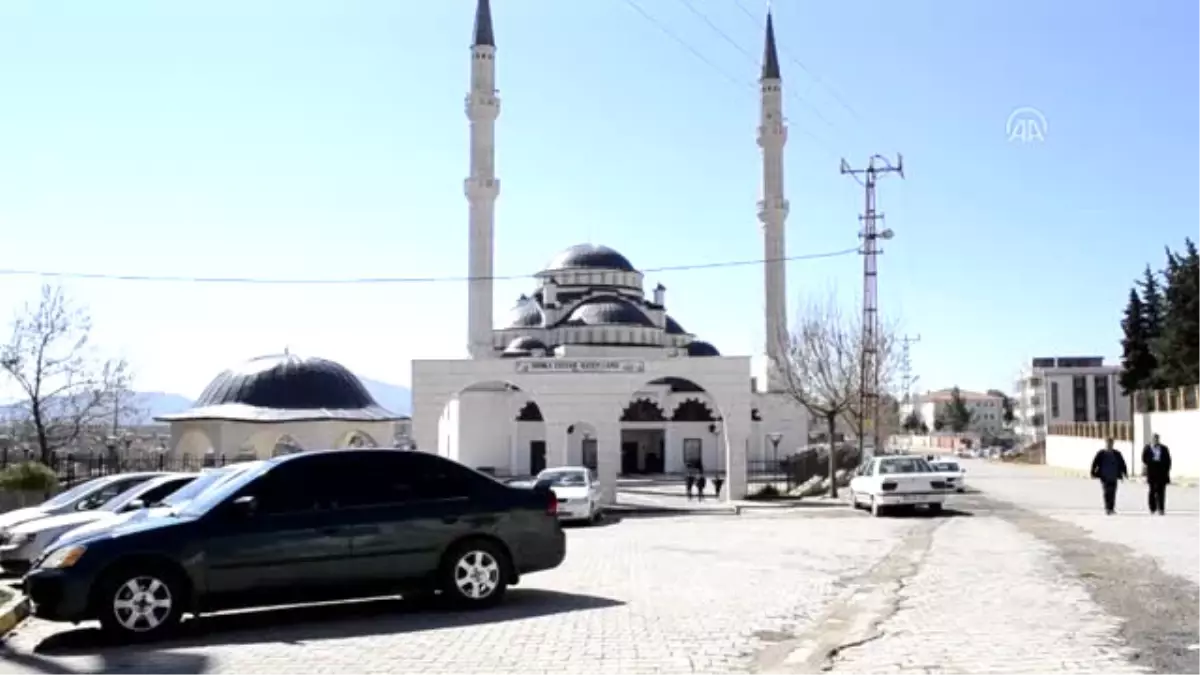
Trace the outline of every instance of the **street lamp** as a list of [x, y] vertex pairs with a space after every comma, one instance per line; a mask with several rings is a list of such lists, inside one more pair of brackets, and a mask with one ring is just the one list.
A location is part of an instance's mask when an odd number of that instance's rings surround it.
[[773, 452], [772, 473], [773, 478], [779, 472], [778, 450], [778, 446], [784, 434], [777, 432], [773, 432], [766, 435], [771, 444]]

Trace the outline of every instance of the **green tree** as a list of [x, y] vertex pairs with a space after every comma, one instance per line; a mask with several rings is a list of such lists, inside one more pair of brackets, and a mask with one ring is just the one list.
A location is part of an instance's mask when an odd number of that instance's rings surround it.
[[992, 396], [999, 398], [1001, 400], [1002, 412], [1002, 420], [1005, 425], [1010, 425], [1015, 421], [1014, 403], [1013, 399], [1003, 392], [996, 389], [990, 389], [987, 393]]
[[1167, 266], [1163, 274], [1165, 282], [1162, 299], [1161, 326], [1154, 343], [1157, 366], [1154, 378], [1157, 386], [1174, 387], [1195, 384], [1200, 376], [1200, 261], [1195, 244], [1189, 238], [1185, 243], [1185, 252], [1181, 254], [1167, 251]]
[[919, 431], [923, 424], [923, 422], [919, 414], [913, 409], [905, 418], [902, 426], [905, 431], [912, 433], [915, 433]]
[[942, 406], [939, 415], [944, 425], [954, 432], [958, 433], [968, 430], [973, 417], [973, 411], [968, 407], [959, 387], [955, 386], [951, 391], [950, 401]]
[[1148, 331], [1145, 308], [1143, 301], [1136, 288], [1130, 290], [1125, 315], [1121, 323], [1123, 335], [1122, 342], [1122, 370], [1119, 376], [1119, 383], [1124, 394], [1128, 395], [1135, 391], [1149, 388], [1157, 364], [1152, 347], [1152, 341]]

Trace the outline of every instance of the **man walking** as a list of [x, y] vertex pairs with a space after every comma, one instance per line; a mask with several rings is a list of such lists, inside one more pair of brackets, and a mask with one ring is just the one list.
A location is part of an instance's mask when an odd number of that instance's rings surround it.
[[1148, 486], [1148, 501], [1150, 512], [1165, 515], [1165, 495], [1166, 485], [1170, 483], [1171, 457], [1169, 448], [1162, 444], [1158, 434], [1154, 434], [1151, 443], [1144, 448], [1142, 455], [1142, 461], [1145, 475]]
[[1091, 476], [1100, 480], [1102, 484], [1104, 505], [1106, 514], [1111, 515], [1115, 513], [1115, 501], [1117, 492], [1118, 482], [1127, 478], [1127, 467], [1123, 456], [1114, 447], [1112, 438], [1107, 438], [1105, 447], [1096, 454], [1091, 467]]

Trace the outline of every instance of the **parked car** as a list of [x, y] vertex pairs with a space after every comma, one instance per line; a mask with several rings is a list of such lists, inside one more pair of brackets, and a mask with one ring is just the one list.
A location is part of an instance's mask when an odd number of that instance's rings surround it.
[[960, 493], [965, 492], [965, 477], [966, 469], [954, 458], [937, 458], [929, 464], [931, 469], [945, 480], [947, 489], [956, 491]]
[[559, 519], [565, 521], [583, 521], [594, 523], [599, 521], [603, 514], [599, 482], [593, 470], [583, 466], [571, 467], [553, 467], [541, 471], [535, 479], [535, 485], [552, 490], [557, 497], [558, 503], [557, 510]]
[[434, 594], [465, 608], [497, 604], [522, 575], [557, 567], [566, 556], [566, 538], [557, 518], [557, 499], [551, 490], [508, 487], [492, 478], [438, 455], [413, 451], [372, 449], [305, 452], [273, 458], [196, 496], [166, 517], [140, 519], [53, 547], [37, 561], [23, 582], [35, 615], [53, 621], [78, 622], [97, 618], [105, 630], [121, 639], [148, 638], [172, 629], [184, 613], [402, 593]]
[[890, 508], [924, 506], [935, 512], [941, 512], [946, 496], [946, 482], [934, 472], [925, 458], [920, 456], [902, 455], [872, 458], [861, 464], [851, 480], [849, 498], [853, 508], [869, 507], [873, 516], [880, 516]]
[[149, 505], [154, 504], [193, 480], [197, 474], [176, 473], [164, 475], [144, 481], [121, 493], [95, 509], [70, 512], [29, 521], [9, 529], [7, 541], [0, 546], [0, 566], [4, 571], [17, 574], [24, 574], [45, 549], [63, 535], [85, 524], [104, 524], [125, 514], [145, 509]]
[[0, 545], [7, 539], [8, 530], [18, 525], [32, 520], [65, 513], [91, 510], [97, 508], [114, 497], [134, 486], [151, 478], [162, 475], [161, 471], [160, 472], [117, 474], [94, 479], [71, 488], [36, 506], [18, 509], [0, 515]]
[[193, 480], [155, 503], [149, 504], [144, 509], [130, 510], [114, 517], [86, 524], [75, 528], [60, 536], [55, 545], [64, 545], [134, 520], [166, 516], [179, 509], [189, 501], [209, 489], [213, 489], [225, 481], [237, 476], [239, 472], [249, 470], [262, 465], [261, 460], [227, 465], [219, 468], [205, 469]]

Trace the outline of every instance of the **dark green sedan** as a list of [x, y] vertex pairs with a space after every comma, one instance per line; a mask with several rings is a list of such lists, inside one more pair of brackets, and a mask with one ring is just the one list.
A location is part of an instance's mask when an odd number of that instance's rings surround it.
[[105, 630], [125, 640], [156, 636], [174, 627], [183, 615], [237, 608], [400, 594], [434, 595], [465, 608], [495, 605], [521, 575], [557, 567], [565, 558], [565, 537], [556, 517], [557, 500], [552, 491], [511, 487], [445, 458], [423, 452], [373, 449], [305, 452], [272, 459], [197, 496], [176, 510], [58, 543], [37, 561], [24, 582], [35, 615], [48, 620], [76, 622], [98, 618]]

